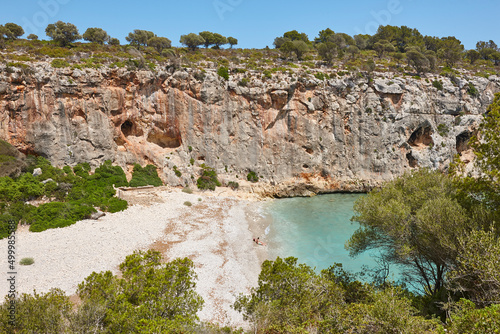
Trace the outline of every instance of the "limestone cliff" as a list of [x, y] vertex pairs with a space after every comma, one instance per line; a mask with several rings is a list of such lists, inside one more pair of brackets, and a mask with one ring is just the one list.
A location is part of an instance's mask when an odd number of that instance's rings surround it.
[[[249, 73], [231, 75], [228, 81], [218, 76], [214, 70], [174, 69], [155, 71], [129, 71], [125, 69], [55, 69], [45, 62], [34, 64], [27, 70], [0, 65], [0, 136], [25, 153], [35, 153], [49, 158], [56, 165], [73, 165], [82, 161], [89, 161], [95, 166], [108, 158], [129, 170], [134, 162], [156, 164], [162, 172], [164, 180], [173, 185], [191, 184], [198, 176], [199, 166], [203, 163], [216, 169], [224, 181], [242, 181], [250, 170], [255, 171], [261, 180], [251, 189], [271, 195], [284, 196], [337, 191], [362, 191], [400, 174], [412, 167], [445, 168], [456, 153], [467, 150], [466, 143], [496, 92], [500, 91], [500, 77], [469, 77], [465, 74], [451, 80], [447, 77], [416, 78], [397, 76], [392, 73], [374, 73], [374, 80], [358, 73], [339, 75], [334, 79], [321, 81], [309, 74], [277, 73], [270, 79]], [[478, 91], [477, 97], [467, 93], [470, 82]], [[433, 87], [432, 80], [442, 80], [443, 90]], [[181, 178], [174, 175], [174, 165], [182, 174]], [[240, 81], [244, 74], [250, 79], [248, 83]]]

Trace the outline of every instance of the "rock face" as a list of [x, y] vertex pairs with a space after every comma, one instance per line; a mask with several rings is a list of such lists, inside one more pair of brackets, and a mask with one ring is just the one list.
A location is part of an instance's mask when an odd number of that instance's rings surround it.
[[[273, 196], [306, 195], [313, 193], [340, 191], [363, 191], [416, 167], [445, 168], [457, 152], [467, 151], [467, 141], [500, 87], [500, 78], [462, 77], [453, 81], [442, 76], [443, 90], [438, 90], [430, 83], [437, 78], [417, 79], [379, 72], [372, 81], [359, 74], [321, 81], [310, 75], [275, 74], [272, 79], [263, 80], [257, 73], [233, 74], [227, 82], [210, 69], [204, 73], [189, 69], [162, 71], [129, 71], [125, 69], [55, 69], [44, 63], [37, 63], [28, 71], [0, 68], [0, 136], [24, 152], [46, 156], [55, 165], [72, 165], [86, 160], [95, 166], [108, 159], [130, 171], [133, 163], [153, 163], [158, 167], [164, 180], [173, 185], [190, 185], [198, 176], [201, 163], [215, 168], [223, 180], [241, 182], [252, 169], [260, 178], [260, 182], [248, 185], [249, 189]], [[467, 92], [469, 81], [480, 91], [478, 96], [472, 97]], [[238, 84], [244, 74], [251, 80], [247, 86]]]

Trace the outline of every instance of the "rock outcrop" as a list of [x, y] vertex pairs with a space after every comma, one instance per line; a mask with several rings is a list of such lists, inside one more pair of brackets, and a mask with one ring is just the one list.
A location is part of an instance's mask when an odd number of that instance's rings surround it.
[[[33, 65], [29, 71], [11, 67], [8, 71], [0, 64], [0, 136], [23, 152], [46, 156], [55, 165], [72, 165], [86, 160], [95, 166], [108, 159], [130, 171], [133, 163], [153, 163], [158, 167], [164, 180], [173, 185], [189, 185], [197, 179], [201, 163], [215, 168], [223, 180], [240, 182], [251, 169], [260, 177], [260, 182], [246, 185], [250, 190], [273, 196], [307, 195], [314, 193], [341, 191], [364, 191], [415, 167], [446, 168], [456, 153], [467, 151], [467, 142], [496, 92], [500, 91], [500, 78], [492, 75], [488, 78], [463, 76], [452, 81], [446, 77], [439, 77], [444, 87], [440, 91], [432, 85], [433, 77], [426, 79], [396, 76], [392, 73], [376, 73], [374, 81], [358, 73], [321, 81], [311, 75], [279, 73], [268, 79], [256, 73], [233, 74], [227, 82], [208, 68], [205, 73], [195, 69], [148, 71], [129, 71], [125, 69], [53, 69], [49, 64], [41, 62]], [[467, 93], [470, 81], [480, 93], [475, 97]], [[249, 84], [240, 84], [244, 74], [249, 80]]]

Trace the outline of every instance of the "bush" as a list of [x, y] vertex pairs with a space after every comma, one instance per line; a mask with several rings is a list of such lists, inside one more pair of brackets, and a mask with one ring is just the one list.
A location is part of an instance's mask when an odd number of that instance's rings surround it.
[[64, 165], [63, 170], [66, 174], [72, 174], [72, 170], [70, 166], [65, 166]]
[[479, 92], [476, 87], [475, 87], [473, 83], [469, 82], [467, 92], [470, 96], [474, 97], [478, 97], [479, 96]]
[[227, 67], [220, 66], [217, 72], [217, 74], [226, 80], [229, 80], [229, 71]]
[[61, 289], [52, 289], [47, 293], [37, 294], [35, 291], [33, 295], [25, 294], [21, 294], [16, 297], [15, 301], [17, 317], [14, 326], [8, 322], [9, 307], [11, 300], [7, 298], [4, 303], [0, 306], [0, 332], [5, 333], [66, 333], [65, 327], [67, 326], [72, 305], [69, 299]]
[[250, 171], [247, 175], [247, 180], [253, 183], [254, 183], [258, 182], [259, 178], [258, 177], [254, 171]]
[[216, 171], [212, 168], [208, 167], [203, 164], [201, 167], [202, 167], [202, 174], [197, 180], [197, 187], [202, 190], [206, 190], [207, 189], [211, 190], [215, 190], [216, 186], [221, 186], [221, 184], [218, 179]]
[[22, 259], [21, 259], [19, 263], [21, 264], [19, 265], [32, 265], [34, 263], [34, 259], [32, 258], [24, 258]]
[[193, 192], [193, 190], [191, 188], [187, 187], [186, 187], [182, 189], [182, 192], [190, 194], [194, 193]]
[[441, 90], [443, 89], [443, 85], [441, 81], [434, 80], [432, 83], [432, 84], [436, 89]]
[[27, 221], [30, 225], [30, 232], [40, 232], [52, 228], [57, 228], [71, 225], [80, 220], [89, 218], [92, 213], [97, 211], [90, 205], [75, 201], [69, 202], [54, 202], [43, 204], [32, 210], [29, 215]]
[[69, 67], [69, 63], [66, 61], [62, 59], [55, 59], [51, 62], [51, 66], [55, 68], [60, 68]]
[[164, 184], [158, 176], [156, 167], [150, 164], [143, 168], [138, 164], [136, 163], [134, 166], [132, 177], [130, 184], [131, 187], [135, 187], [151, 185], [156, 187], [157, 186], [161, 186]]
[[228, 181], [228, 187], [229, 187], [234, 190], [238, 189], [239, 188], [239, 184], [238, 183], [234, 181], [230, 181], [229, 183]]
[[112, 197], [107, 200], [108, 201], [103, 201], [100, 206], [100, 209], [108, 212], [113, 213], [125, 210], [128, 206], [128, 202], [122, 199], [120, 199], [116, 197]]
[[249, 84], [250, 80], [247, 78], [242, 78], [238, 83], [239, 86], [245, 87]]
[[437, 128], [438, 133], [443, 137], [447, 136], [447, 135], [449, 132], [449, 128], [444, 124], [439, 124]]
[[173, 168], [174, 172], [177, 177], [181, 177], [182, 175], [182, 174], [177, 168], [177, 166], [174, 166]]
[[[103, 311], [102, 318], [96, 321], [104, 326], [104, 330], [82, 331], [78, 332], [111, 333], [192, 333], [196, 331], [188, 329], [197, 321], [196, 313], [202, 308], [203, 300], [195, 291], [196, 281], [196, 274], [192, 261], [188, 259], [177, 259], [171, 262], [163, 263], [159, 252], [148, 251], [146, 252], [137, 252], [127, 257], [119, 267], [122, 274], [120, 277], [114, 276], [110, 271], [90, 274], [79, 286], [77, 292], [84, 304], [102, 306]], [[64, 331], [52, 332], [59, 333]]]
[[319, 72], [314, 75], [317, 79], [322, 81], [328, 78], [328, 76], [321, 72]]
[[19, 178], [14, 181], [14, 180], [8, 177], [0, 177], [0, 199], [8, 202], [21, 201], [26, 201], [41, 196], [44, 192], [44, 185], [37, 180], [31, 173], [25, 173]]
[[0, 240], [9, 236], [11, 232], [13, 232], [17, 230], [17, 224], [15, 219], [16, 218], [12, 216], [7, 214], [1, 214], [0, 217]]
[[186, 206], [190, 207], [191, 205], [192, 207], [192, 203], [189, 201], [185, 201], [183, 204]]

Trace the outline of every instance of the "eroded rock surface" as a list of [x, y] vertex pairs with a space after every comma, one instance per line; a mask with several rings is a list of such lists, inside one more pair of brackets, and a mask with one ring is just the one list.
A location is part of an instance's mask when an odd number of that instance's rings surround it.
[[[443, 90], [434, 89], [432, 75], [428, 80], [395, 76], [391, 73], [377, 73], [373, 81], [357, 74], [321, 81], [311, 76], [302, 76], [279, 73], [264, 81], [259, 74], [250, 72], [251, 78], [248, 86], [237, 85], [243, 74], [232, 74], [227, 82], [209, 68], [203, 76], [195, 68], [172, 71], [129, 71], [125, 69], [55, 69], [42, 62], [33, 65], [29, 73], [13, 67], [9, 72], [0, 66], [0, 136], [25, 153], [35, 153], [49, 158], [53, 164], [61, 166], [87, 161], [96, 166], [108, 159], [130, 171], [133, 163], [153, 163], [158, 166], [164, 180], [173, 185], [191, 185], [198, 176], [201, 164], [214, 167], [226, 182], [243, 180], [251, 169], [261, 178], [259, 183], [249, 185], [250, 190], [273, 196], [308, 195], [314, 193], [338, 191], [363, 191], [415, 167], [446, 168], [455, 154], [467, 151], [466, 139], [470, 137], [496, 92], [500, 91], [500, 80], [495, 75], [487, 79], [464, 75], [454, 82], [442, 76]], [[470, 81], [479, 91], [479, 96], [473, 97], [466, 93]], [[176, 177], [174, 166], [183, 174]]]

